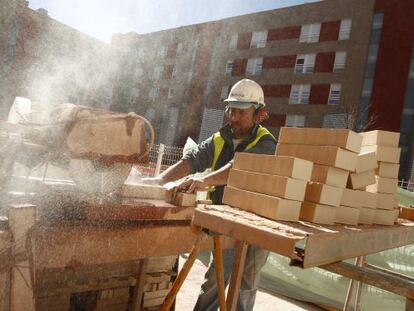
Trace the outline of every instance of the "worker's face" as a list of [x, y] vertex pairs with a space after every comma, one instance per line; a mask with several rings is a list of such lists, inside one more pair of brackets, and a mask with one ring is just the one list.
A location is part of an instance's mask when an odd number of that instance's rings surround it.
[[233, 132], [234, 138], [238, 139], [247, 137], [250, 133], [251, 130], [254, 125], [254, 116], [255, 108], [251, 107], [247, 109], [229, 108], [228, 111], [229, 124]]

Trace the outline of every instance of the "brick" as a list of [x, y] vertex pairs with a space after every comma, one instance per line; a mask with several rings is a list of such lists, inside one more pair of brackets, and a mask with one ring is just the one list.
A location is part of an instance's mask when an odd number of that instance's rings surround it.
[[375, 213], [376, 209], [369, 208], [365, 207], [361, 207], [360, 210], [359, 218], [358, 222], [359, 224], [363, 224], [370, 225], [374, 223]]
[[301, 202], [297, 201], [289, 200], [239, 189], [227, 186], [225, 189], [223, 199], [223, 203], [235, 207], [275, 220], [298, 221], [301, 207]]
[[313, 182], [309, 182], [306, 188], [305, 201], [323, 204], [323, 205], [340, 206], [343, 189], [330, 186], [325, 184]]
[[298, 180], [283, 176], [265, 174], [231, 169], [228, 180], [227, 185], [244, 190], [246, 190], [283, 198], [299, 201], [303, 201], [305, 194], [307, 182], [302, 180]]
[[361, 203], [362, 207], [367, 208], [376, 209], [378, 204], [378, 194], [365, 191], [360, 191], [361, 199]]
[[400, 213], [399, 217], [404, 219], [413, 220], [414, 222], [414, 208], [405, 207], [401, 207], [400, 209]]
[[392, 132], [380, 130], [373, 130], [375, 131], [364, 132], [359, 134], [363, 137], [362, 144], [363, 146], [372, 145], [378, 145], [385, 146], [398, 147], [399, 143], [399, 141], [400, 133], [396, 132]]
[[370, 192], [385, 193], [395, 194], [397, 192], [398, 184], [398, 179], [387, 178], [383, 177], [376, 176], [376, 183], [372, 185], [366, 186], [366, 190]]
[[311, 161], [317, 164], [331, 166], [342, 169], [350, 171], [354, 171], [356, 166], [357, 154], [349, 151], [344, 150], [340, 148], [332, 146], [318, 146], [306, 145], [284, 144], [278, 144], [276, 152], [277, 155], [292, 156], [300, 158]]
[[359, 173], [370, 170], [375, 169], [378, 167], [377, 157], [376, 152], [366, 152], [358, 154], [357, 161], [357, 163], [355, 171], [357, 173]]
[[345, 224], [350, 225], [358, 225], [360, 210], [359, 208], [350, 207], [346, 206], [341, 206], [336, 208], [335, 223]]
[[300, 220], [306, 221], [319, 224], [333, 225], [335, 220], [336, 211], [336, 207], [330, 206], [309, 202], [304, 201], [301, 208], [300, 215]]
[[394, 223], [395, 214], [394, 209], [389, 210], [377, 209], [375, 211], [374, 222], [375, 224], [386, 225], [393, 225]]
[[374, 170], [370, 170], [360, 173], [350, 173], [349, 176], [348, 180], [347, 187], [353, 189], [360, 189], [365, 187], [366, 186], [371, 185], [376, 183], [375, 172]]
[[301, 180], [309, 181], [312, 173], [313, 163], [302, 159], [286, 156], [263, 155], [247, 153], [235, 153], [233, 168], [236, 169], [276, 175], [290, 177]]
[[382, 146], [376, 145], [370, 145], [368, 146], [364, 146], [361, 148], [361, 152], [375, 152], [377, 157], [377, 161], [383, 162], [394, 163], [398, 164], [399, 162], [401, 149], [397, 147]]
[[155, 185], [137, 184], [124, 184], [121, 189], [122, 193], [122, 196], [128, 197], [132, 197], [144, 199], [153, 199], [164, 200], [166, 196], [166, 190], [164, 187]]
[[323, 183], [331, 186], [341, 188], [345, 188], [347, 183], [349, 173], [348, 171], [329, 166], [324, 165], [314, 164], [311, 177], [311, 181]]
[[349, 189], [343, 189], [343, 192], [340, 203], [341, 206], [346, 206], [351, 207], [358, 208], [362, 206], [363, 196], [362, 191]]
[[356, 133], [350, 130], [344, 129], [311, 128], [281, 127], [279, 135], [279, 143], [324, 146], [336, 146], [356, 153], [360, 152], [362, 141], [362, 137]]
[[377, 208], [379, 209], [383, 209], [390, 210], [397, 206], [398, 206], [398, 202], [397, 198], [394, 194], [382, 193], [376, 193], [378, 197], [377, 204]]
[[398, 178], [399, 169], [400, 165], [398, 164], [383, 162], [378, 162], [378, 167], [376, 170], [376, 175], [383, 177], [390, 178]]
[[397, 223], [398, 222], [399, 214], [399, 208], [397, 207], [398, 208], [394, 208], [394, 223]]
[[174, 202], [176, 206], [191, 207], [196, 206], [196, 194], [185, 193], [179, 192], [176, 196], [175, 202]]

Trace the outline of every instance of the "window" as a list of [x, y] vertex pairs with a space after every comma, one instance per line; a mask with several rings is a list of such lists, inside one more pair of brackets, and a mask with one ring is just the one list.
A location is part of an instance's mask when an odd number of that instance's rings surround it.
[[232, 73], [234, 61], [228, 61], [226, 64], [226, 76], [229, 77], [233, 74]]
[[377, 59], [378, 52], [379, 46], [376, 44], [370, 44], [368, 48], [368, 52], [367, 61], [369, 63], [375, 63]]
[[348, 124], [349, 124], [351, 119], [351, 115], [346, 113], [334, 113], [332, 114], [328, 114], [324, 115], [323, 124], [323, 128], [348, 128]]
[[220, 99], [223, 100], [227, 98], [228, 96], [229, 90], [229, 86], [223, 86], [221, 92]]
[[154, 80], [159, 80], [161, 76], [162, 70], [163, 72], [163, 66], [156, 66], [154, 70], [154, 74], [153, 76]]
[[338, 105], [340, 101], [341, 93], [341, 84], [331, 84], [329, 96], [328, 103], [330, 105]]
[[154, 87], [152, 88], [151, 89], [149, 95], [150, 99], [153, 101], [158, 98], [159, 94], [159, 89], [158, 87]]
[[344, 71], [345, 67], [346, 59], [346, 52], [336, 52], [335, 59], [334, 63], [333, 72], [339, 72]]
[[246, 70], [246, 75], [258, 75], [262, 72], [263, 58], [251, 58], [249, 59], [248, 60]]
[[297, 56], [295, 68], [295, 73], [313, 73], [314, 69], [315, 61], [316, 54], [302, 54]]
[[384, 14], [382, 13], [377, 13], [379, 14], [375, 14], [373, 18], [372, 29], [381, 29], [383, 25]]
[[321, 25], [320, 23], [314, 23], [316, 24], [312, 24], [302, 25], [299, 41], [305, 43], [318, 42], [319, 40], [320, 31]]
[[290, 127], [304, 127], [306, 117], [303, 115], [287, 115], [286, 118], [285, 126]]
[[231, 40], [230, 38], [229, 50], [236, 50], [237, 46], [238, 36], [238, 34], [234, 34], [236, 35], [232, 35]]
[[370, 97], [371, 95], [372, 90], [373, 86], [373, 79], [371, 78], [365, 78], [363, 83], [362, 96], [363, 97]]
[[352, 20], [350, 19], [345, 19], [341, 21], [339, 33], [338, 40], [345, 40], [349, 39], [351, 30], [352, 22]]
[[160, 47], [158, 51], [158, 56], [164, 58], [165, 58], [167, 52], [167, 48], [163, 46], [164, 47]]
[[177, 55], [179, 55], [183, 53], [183, 44], [182, 43], [178, 43], [177, 48]]
[[168, 98], [170, 99], [174, 96], [175, 92], [175, 89], [173, 88], [169, 88], [168, 93]]
[[289, 102], [289, 104], [307, 104], [309, 103], [310, 89], [311, 85], [309, 84], [302, 84], [298, 85], [292, 85], [290, 97]]
[[268, 31], [266, 30], [264, 31], [253, 32], [251, 41], [250, 48], [262, 48], [266, 46]]

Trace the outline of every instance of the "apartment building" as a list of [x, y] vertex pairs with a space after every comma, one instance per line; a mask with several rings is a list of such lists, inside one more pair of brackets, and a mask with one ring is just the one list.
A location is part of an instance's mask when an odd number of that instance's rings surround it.
[[125, 67], [137, 73], [141, 71], [141, 77], [135, 76], [135, 87], [125, 95], [130, 99], [128, 109], [139, 110], [156, 123], [160, 131], [159, 142], [183, 145], [188, 135], [199, 142], [212, 134], [224, 121], [224, 106], [222, 102], [235, 82], [244, 77], [251, 78], [263, 86], [270, 118], [263, 123], [277, 136], [280, 126], [293, 126], [350, 128], [358, 130], [383, 129], [401, 132], [402, 163], [400, 177], [410, 179], [413, 163], [413, 130], [414, 101], [413, 80], [414, 2], [409, 0], [326, 0], [318, 2], [252, 14], [141, 35], [135, 34], [118, 35], [114, 37], [113, 46], [123, 46], [123, 59], [135, 59], [135, 64]]
[[112, 82], [117, 66], [117, 61], [109, 44], [103, 43], [49, 17], [48, 12], [43, 9], [33, 10], [28, 7], [28, 1], [20, 0], [0, 0], [0, 119], [7, 118], [8, 111], [16, 96], [23, 96], [47, 105], [52, 105], [67, 102], [89, 106], [108, 108], [112, 98]]

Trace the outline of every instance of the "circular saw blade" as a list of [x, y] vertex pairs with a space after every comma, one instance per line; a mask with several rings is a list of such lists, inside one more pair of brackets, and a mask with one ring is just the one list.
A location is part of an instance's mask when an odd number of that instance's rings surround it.
[[112, 192], [122, 186], [127, 178], [131, 170], [132, 164], [122, 163], [116, 163], [107, 165], [98, 161], [75, 159], [71, 159], [69, 164], [70, 170], [70, 174], [76, 184], [81, 190], [92, 193], [101, 194], [106, 194]]

